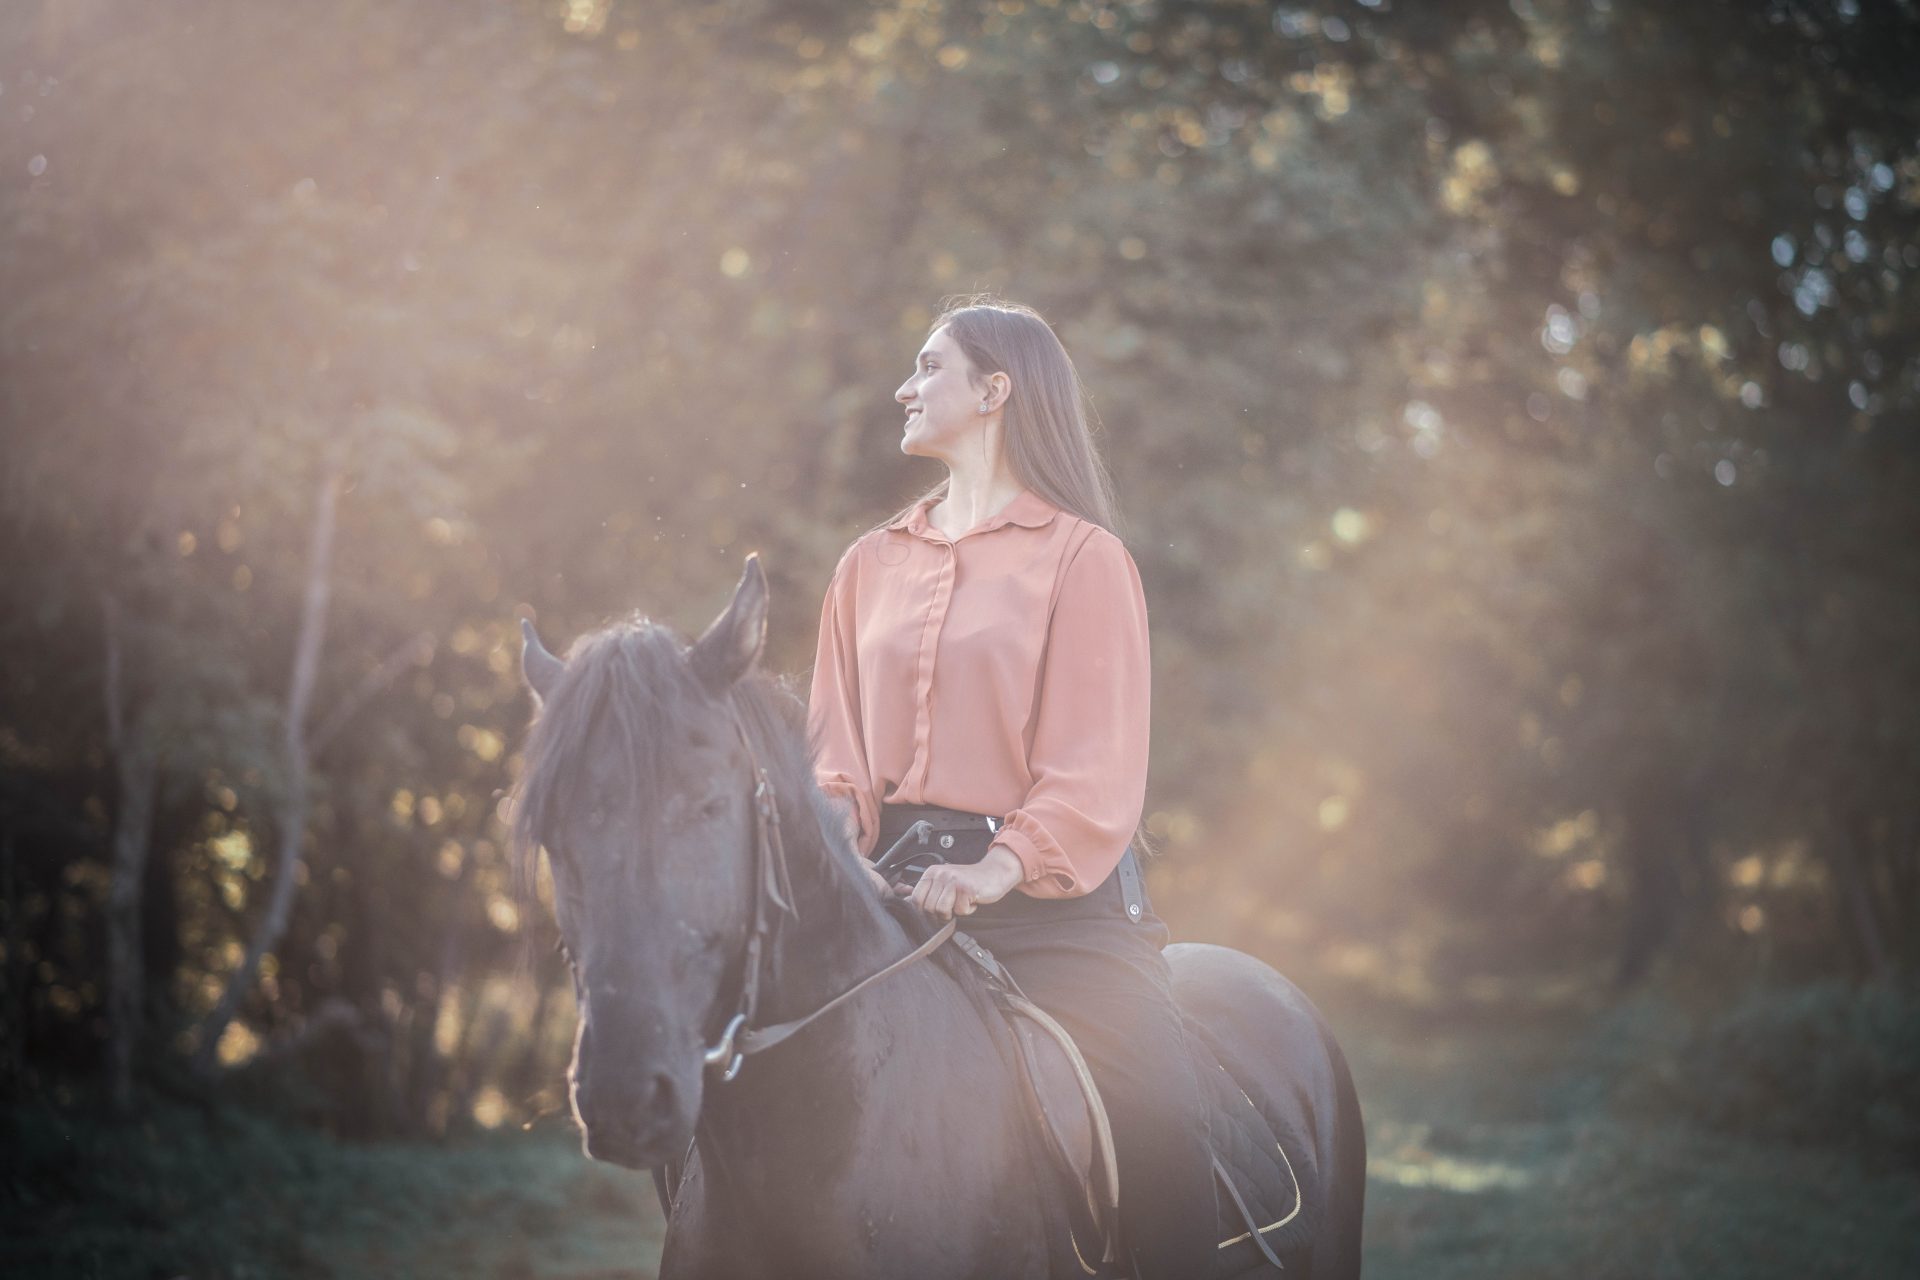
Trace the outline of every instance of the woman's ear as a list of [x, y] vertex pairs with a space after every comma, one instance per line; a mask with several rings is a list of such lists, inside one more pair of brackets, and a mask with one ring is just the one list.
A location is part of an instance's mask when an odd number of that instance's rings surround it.
[[1004, 403], [1010, 388], [1010, 380], [1004, 372], [996, 372], [986, 378], [980, 393], [980, 403], [987, 407], [982, 411], [990, 411]]

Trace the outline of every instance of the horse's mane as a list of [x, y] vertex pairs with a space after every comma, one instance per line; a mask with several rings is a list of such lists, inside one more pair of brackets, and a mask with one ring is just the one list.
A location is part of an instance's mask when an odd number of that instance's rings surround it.
[[[596, 734], [596, 719], [607, 722], [599, 738], [623, 754], [622, 771], [648, 794], [661, 795], [677, 783], [669, 770], [674, 744], [662, 728], [700, 718], [711, 698], [682, 655], [687, 643], [673, 628], [636, 614], [580, 636], [569, 649], [562, 672], [530, 728], [523, 752], [523, 769], [513, 791], [511, 841], [517, 882], [529, 888], [541, 838], [569, 802], [568, 790]], [[820, 896], [835, 902], [868, 892], [838, 806], [816, 784], [807, 736], [805, 706], [790, 678], [752, 670], [734, 684], [732, 694], [755, 756], [772, 783], [792, 877], [812, 877], [839, 890]], [[903, 913], [892, 912], [893, 919], [909, 924]]]

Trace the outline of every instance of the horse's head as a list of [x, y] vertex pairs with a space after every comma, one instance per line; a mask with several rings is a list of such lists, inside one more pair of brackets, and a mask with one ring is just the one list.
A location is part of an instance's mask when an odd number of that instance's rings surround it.
[[557, 920], [573, 971], [579, 1013], [569, 1093], [590, 1156], [637, 1168], [683, 1154], [701, 1105], [704, 1041], [731, 1012], [738, 991], [755, 890], [753, 770], [738, 729], [732, 689], [759, 660], [766, 633], [768, 587], [757, 557], [750, 556], [730, 604], [696, 642], [685, 647], [670, 629], [642, 620], [619, 623], [579, 638], [564, 662], [547, 651], [529, 624], [521, 669], [539, 704], [515, 798], [515, 841], [526, 857], [544, 846], [551, 868]]

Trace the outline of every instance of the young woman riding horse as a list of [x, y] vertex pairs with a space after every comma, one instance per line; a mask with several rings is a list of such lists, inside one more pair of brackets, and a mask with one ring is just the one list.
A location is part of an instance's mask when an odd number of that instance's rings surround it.
[[889, 848], [920, 819], [932, 821], [946, 861], [925, 870], [910, 899], [935, 920], [956, 918], [1004, 964], [1029, 997], [1069, 1029], [1086, 1058], [1109, 1114], [1118, 1156], [1122, 1229], [1142, 1280], [1192, 1280], [1212, 1268], [1217, 1219], [1206, 1113], [1162, 953], [1169, 931], [1144, 901], [1130, 847], [1143, 809], [1148, 762], [1150, 637], [1139, 574], [1115, 526], [1110, 483], [1090, 432], [1078, 375], [1052, 328], [1030, 307], [978, 301], [938, 317], [896, 399], [906, 408], [901, 451], [939, 460], [949, 476], [896, 516], [857, 539], [839, 561], [824, 602], [807, 720], [820, 789], [846, 804], [855, 847], [870, 858]]
[[[661, 1280], [1132, 1279], [1108, 1229], [1111, 1182], [1063, 1179], [1060, 1130], [1034, 1124], [1032, 1092], [989, 984], [948, 941], [963, 922], [1080, 1041], [1113, 1119], [1124, 1221], [1146, 1276], [1356, 1278], [1366, 1180], [1364, 1120], [1340, 1046], [1306, 996], [1268, 965], [1220, 946], [1172, 944], [1145, 900], [1128, 840], [1142, 808], [1146, 748], [1147, 626], [1134, 564], [1114, 535], [1072, 368], [1037, 315], [1000, 306], [944, 315], [900, 397], [913, 410], [904, 446], [949, 462], [950, 480], [847, 551], [827, 596], [812, 710], [761, 666], [770, 614], [767, 577], [753, 554], [726, 608], [695, 641], [638, 613], [578, 636], [559, 659], [523, 620], [522, 670], [536, 706], [512, 797], [512, 846], [526, 882], [545, 865], [578, 1014], [568, 1096], [589, 1156], [654, 1171], [673, 1202], [660, 1260]], [[863, 853], [916, 850], [908, 869], [935, 860], [907, 902], [884, 891]], [[1209, 1167], [1233, 1216], [1216, 1214]]]

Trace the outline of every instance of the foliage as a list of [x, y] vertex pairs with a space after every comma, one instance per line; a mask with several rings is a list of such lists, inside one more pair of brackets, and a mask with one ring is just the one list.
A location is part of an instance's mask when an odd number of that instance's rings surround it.
[[1682, 1040], [1677, 1050], [1628, 1077], [1621, 1093], [1639, 1105], [1663, 1108], [1709, 1129], [1820, 1146], [1840, 1146], [1864, 1158], [1920, 1169], [1920, 1002], [1910, 993], [1877, 987], [1855, 988], [1831, 983], [1750, 995]]
[[168, 6], [22, 3], [0, 17], [0, 509], [11, 601], [0, 623], [0, 815], [6, 966], [7, 1085], [30, 1092], [94, 1068], [103, 996], [100, 921], [117, 797], [103, 714], [105, 598], [125, 617], [128, 706], [165, 750], [144, 905], [150, 1063], [183, 1053], [263, 914], [286, 774], [281, 739], [319, 486], [345, 470], [293, 916], [220, 1056], [267, 1060], [330, 1007], [350, 1008], [361, 1046], [320, 1073], [350, 1093], [328, 1122], [348, 1132], [436, 1132], [556, 1106], [569, 996], [510, 892], [498, 808], [528, 711], [515, 674], [519, 613], [559, 640], [636, 606], [691, 631], [712, 615], [754, 547], [771, 571], [774, 668], [805, 669], [823, 582], [848, 537], [933, 476], [898, 455], [891, 394], [943, 293], [987, 288], [1033, 303], [1057, 323], [1092, 391], [1154, 619], [1153, 890], [1183, 935], [1226, 941], [1414, 1003], [1493, 1004], [1543, 990], [1574, 998], [1671, 967], [1737, 979], [1911, 978], [1920, 960], [1920, 558], [1920, 294], [1920, 26], [1909, 0], [1675, 6], [1650, 0], [1116, 4], [1085, 0], [907, 3], [250, 4], [192, 0]]
[[233, 1108], [195, 1110], [169, 1103], [153, 1106], [140, 1126], [104, 1123], [84, 1109], [27, 1108], [0, 1116], [7, 1152], [7, 1188], [0, 1202], [0, 1261], [9, 1276], [99, 1280], [179, 1274], [218, 1280], [366, 1275], [537, 1277], [631, 1272], [657, 1262], [658, 1238], [649, 1179], [583, 1161], [575, 1144], [560, 1133], [493, 1135], [438, 1146], [398, 1143], [369, 1148], [346, 1145]]
[[[1589, 1019], [1555, 1017], [1456, 1019], [1417, 1027], [1375, 1015], [1336, 1015], [1355, 1051], [1354, 1069], [1368, 1117], [1370, 1170], [1365, 1274], [1390, 1280], [1565, 1275], [1605, 1280], [1694, 1276], [1873, 1278], [1901, 1273], [1920, 1242], [1920, 1209], [1911, 1172], [1886, 1167], [1859, 1148], [1834, 1144], [1796, 1145], [1745, 1133], [1705, 1129], [1669, 1107], [1617, 1106], [1609, 1097], [1633, 1063], [1596, 1057]], [[1633, 1002], [1624, 1039], [1646, 1054], [1684, 1008], [1642, 995]]]

